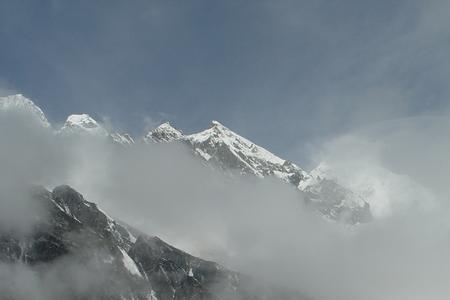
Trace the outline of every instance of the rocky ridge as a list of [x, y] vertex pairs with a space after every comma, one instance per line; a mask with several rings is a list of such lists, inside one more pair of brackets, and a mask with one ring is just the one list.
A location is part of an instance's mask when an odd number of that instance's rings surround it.
[[[37, 221], [30, 232], [25, 234], [0, 229], [0, 267], [19, 265], [28, 266], [29, 270], [41, 278], [57, 272], [57, 277], [48, 288], [52, 292], [46, 291], [50, 300], [59, 299], [76, 300], [80, 299], [155, 300], [212, 300], [239, 299], [243, 300], [274, 299], [305, 299], [297, 293], [292, 293], [280, 288], [258, 283], [246, 276], [227, 269], [216, 263], [194, 257], [166, 243], [157, 237], [141, 234], [134, 236], [127, 228], [105, 214], [95, 203], [85, 200], [83, 196], [69, 186], [58, 186], [51, 192], [41, 187], [33, 187], [30, 191], [32, 201], [36, 201], [45, 209], [46, 215], [36, 215]], [[18, 287], [8, 283], [9, 278], [2, 278], [1, 293], [2, 299], [22, 299], [17, 292]], [[80, 282], [80, 274], [92, 278], [88, 288], [81, 288], [74, 283]]]

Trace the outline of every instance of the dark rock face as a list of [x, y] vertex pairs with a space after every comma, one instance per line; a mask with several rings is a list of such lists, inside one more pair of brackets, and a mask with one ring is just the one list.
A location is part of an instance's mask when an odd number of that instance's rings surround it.
[[[148, 299], [157, 300], [176, 299], [208, 300], [233, 299], [303, 299], [296, 294], [266, 285], [256, 283], [247, 277], [224, 268], [216, 263], [199, 259], [169, 245], [158, 238], [142, 235], [135, 238], [125, 226], [119, 224], [99, 210], [96, 204], [85, 200], [83, 196], [68, 186], [60, 186], [49, 192], [42, 188], [34, 188], [32, 192], [34, 200], [39, 202], [50, 212], [46, 218], [40, 218], [30, 233], [21, 235], [13, 232], [0, 232], [0, 267], [19, 265], [26, 266], [41, 277], [49, 277], [52, 273], [56, 278], [50, 287], [57, 289], [58, 285], [64, 287], [59, 293], [50, 295], [48, 300], [59, 299], [77, 300], [82, 299]], [[0, 299], [23, 299], [15, 293], [14, 287], [7, 284], [0, 284]], [[80, 281], [80, 273], [89, 278], [89, 288], [82, 289], [76, 284], [66, 284]]]
[[119, 246], [125, 249], [129, 249], [132, 243], [131, 240], [132, 239], [131, 235], [125, 227], [119, 224], [99, 210], [96, 204], [85, 200], [81, 194], [68, 186], [60, 186], [53, 189], [52, 196], [55, 202], [63, 209], [65, 213], [71, 216], [82, 224], [92, 229], [104, 238], [109, 239]]
[[154, 294], [159, 299], [170, 299], [183, 300], [187, 299], [198, 300], [236, 300], [283, 299], [288, 300], [307, 299], [296, 292], [289, 291], [272, 286], [259, 283], [249, 277], [227, 269], [214, 262], [199, 259], [169, 245], [157, 237], [140, 236], [129, 253], [152, 284]]
[[157, 237], [146, 237], [140, 236], [130, 251], [130, 255], [138, 264], [147, 277], [153, 284], [153, 288], [156, 294], [159, 299], [221, 299], [226, 296], [231, 299], [237, 299], [240, 297], [238, 289], [239, 285], [239, 274], [229, 271], [214, 262], [205, 261], [194, 257], [165, 243]]
[[[32, 192], [34, 200], [39, 202], [49, 210], [48, 217], [36, 223], [32, 231], [24, 235], [1, 232], [0, 237], [0, 264], [7, 266], [22, 265], [26, 267], [40, 278], [48, 277], [48, 273], [58, 273], [59, 277], [55, 284], [60, 284], [66, 288], [63, 294], [58, 294], [52, 299], [146, 299], [151, 292], [151, 286], [146, 283], [143, 278], [130, 273], [124, 263], [122, 245], [116, 241], [112, 232], [105, 234], [109, 229], [99, 226], [107, 217], [98, 210], [91, 210], [93, 220], [86, 215], [86, 223], [81, 222], [71, 214], [67, 213], [52, 197], [52, 193], [41, 189], [34, 189]], [[65, 186], [54, 189], [59, 201], [64, 200], [76, 204], [85, 205], [85, 200], [71, 188]], [[80, 289], [67, 283], [79, 281], [80, 272], [99, 279], [88, 290]], [[16, 291], [1, 285], [1, 295], [8, 299], [24, 299], [16, 296]], [[99, 222], [95, 222], [97, 217]]]

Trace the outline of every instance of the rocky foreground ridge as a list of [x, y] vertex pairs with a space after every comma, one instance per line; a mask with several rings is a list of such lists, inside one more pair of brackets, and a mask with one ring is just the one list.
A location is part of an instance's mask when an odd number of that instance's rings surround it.
[[[141, 299], [162, 300], [177, 299], [182, 300], [243, 299], [305, 299], [299, 295], [277, 287], [255, 282], [251, 278], [225, 268], [219, 264], [192, 256], [166, 243], [157, 237], [144, 234], [120, 224], [106, 214], [94, 203], [85, 200], [83, 196], [69, 186], [58, 186], [51, 192], [42, 187], [33, 187], [30, 192], [30, 201], [38, 203], [41, 208], [35, 215], [35, 222], [28, 232], [0, 229], [0, 268], [19, 265], [26, 266], [30, 272], [43, 279], [54, 276], [50, 286], [41, 286], [48, 294], [48, 299], [119, 299], [124, 300]], [[1, 299], [23, 299], [18, 292], [21, 287], [7, 281], [2, 270], [1, 274]], [[87, 286], [82, 286], [83, 277]]]

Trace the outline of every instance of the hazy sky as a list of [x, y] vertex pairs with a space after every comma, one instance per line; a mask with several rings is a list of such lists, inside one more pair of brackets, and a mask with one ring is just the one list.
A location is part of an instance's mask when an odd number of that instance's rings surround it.
[[413, 0], [379, 1], [346, 0], [282, 1], [196, 1], [139, 1], [27, 1], [1, 0], [0, 5], [0, 93], [21, 92], [41, 106], [52, 122], [63, 122], [68, 114], [86, 112], [99, 118], [108, 117], [116, 127], [141, 135], [144, 128], [168, 120], [187, 133], [207, 127], [211, 119], [216, 119], [243, 135], [285, 157], [303, 163], [308, 164], [308, 145], [337, 134], [387, 120], [446, 112], [450, 94], [450, 65], [448, 57], [450, 50], [449, 1], [426, 1]]

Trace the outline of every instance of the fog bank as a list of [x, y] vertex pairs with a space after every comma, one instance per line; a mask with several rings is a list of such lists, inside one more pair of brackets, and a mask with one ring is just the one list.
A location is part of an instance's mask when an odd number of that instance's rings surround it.
[[241, 176], [226, 176], [200, 163], [183, 145], [171, 144], [139, 145], [129, 148], [113, 145], [110, 141], [89, 137], [56, 138], [50, 130], [37, 127], [18, 114], [0, 117], [1, 162], [0, 180], [2, 184], [0, 223], [23, 229], [32, 225], [27, 221], [34, 210], [19, 198], [12, 198], [8, 195], [9, 187], [27, 183], [42, 184], [50, 188], [59, 184], [69, 184], [85, 195], [88, 200], [98, 203], [107, 213], [147, 233], [157, 235], [179, 247], [202, 257], [215, 260], [239, 271], [297, 289], [318, 299], [446, 299], [450, 291], [447, 281], [450, 276], [449, 234], [450, 234], [447, 176], [450, 167], [446, 163], [446, 154], [450, 149], [447, 137], [450, 127], [449, 121], [442, 118], [413, 119], [395, 122], [349, 134], [328, 141], [317, 148], [316, 158], [330, 166], [340, 182], [365, 193], [375, 211], [376, 218], [372, 223], [350, 227], [326, 220], [303, 206], [302, 197], [293, 187], [273, 179], [263, 179]]

